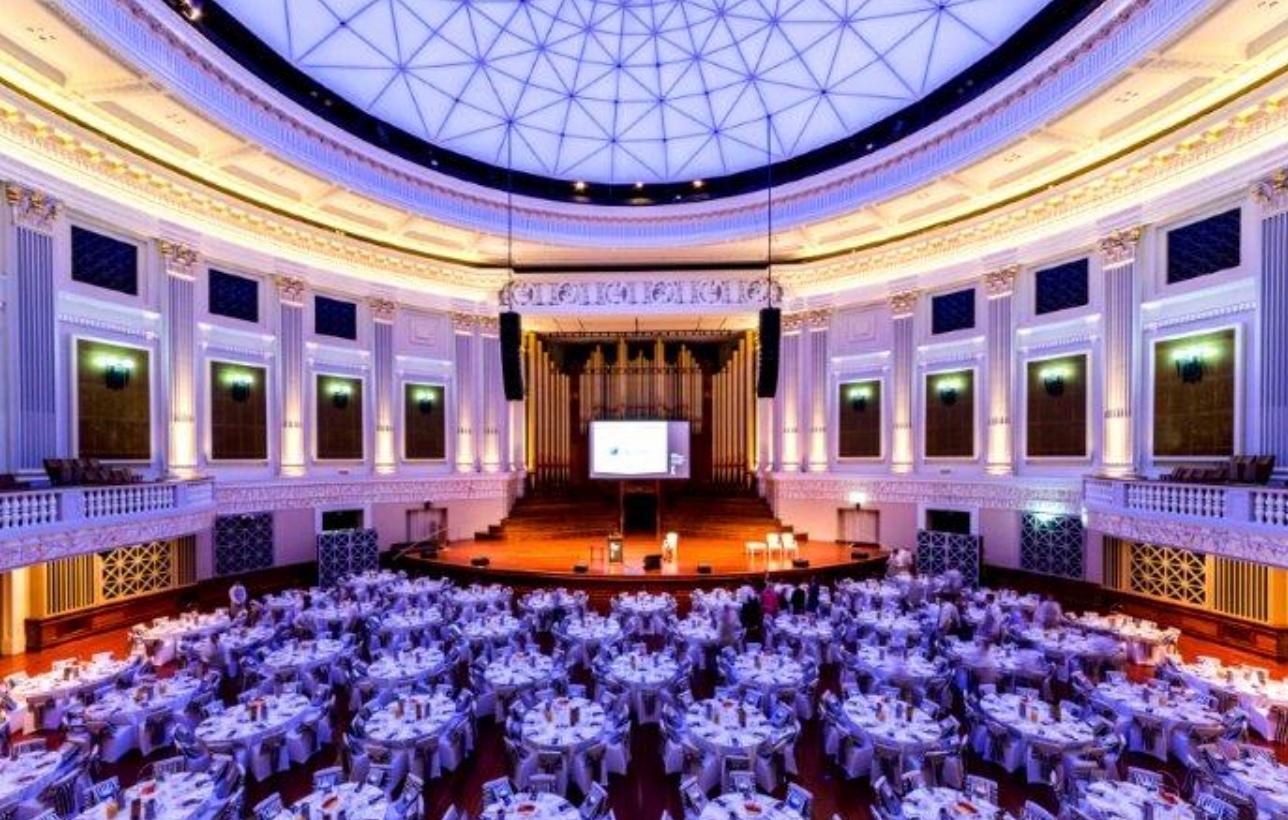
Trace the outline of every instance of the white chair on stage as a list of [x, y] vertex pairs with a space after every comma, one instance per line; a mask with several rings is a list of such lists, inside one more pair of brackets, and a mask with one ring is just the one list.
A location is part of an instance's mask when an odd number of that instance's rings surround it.
[[790, 555], [794, 557], [799, 555], [799, 546], [795, 538], [794, 532], [787, 531], [780, 534], [780, 542], [784, 556]]
[[765, 554], [767, 549], [765, 542], [753, 541], [747, 541], [745, 544], [745, 548], [746, 554], [750, 557], [754, 557], [758, 554]]
[[776, 532], [766, 532], [766, 548], [768, 557], [772, 558], [774, 553], [778, 552], [781, 557], [783, 550], [783, 546], [780, 533]]

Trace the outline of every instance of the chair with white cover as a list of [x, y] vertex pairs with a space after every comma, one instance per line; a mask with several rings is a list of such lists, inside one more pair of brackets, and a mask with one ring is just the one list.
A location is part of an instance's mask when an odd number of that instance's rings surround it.
[[796, 783], [790, 783], [788, 787], [785, 802], [787, 808], [794, 812], [802, 818], [810, 818], [812, 811], [812, 805], [813, 797], [812, 793]]
[[782, 556], [783, 548], [780, 532], [772, 531], [766, 533], [765, 543], [767, 555], [771, 558], [776, 551]]
[[753, 759], [746, 755], [731, 754], [723, 757], [721, 761], [721, 793], [742, 791], [734, 781], [739, 778], [749, 777], [754, 779]]
[[751, 540], [745, 542], [745, 552], [750, 557], [754, 557], [759, 554], [767, 554], [767, 547], [765, 542], [755, 541], [749, 541]]
[[790, 555], [796, 557], [799, 553], [799, 546], [793, 531], [785, 531], [780, 534], [780, 543], [784, 556]]
[[695, 779], [690, 778], [681, 781], [680, 788], [685, 820], [696, 820], [701, 816], [708, 801], [706, 792]]

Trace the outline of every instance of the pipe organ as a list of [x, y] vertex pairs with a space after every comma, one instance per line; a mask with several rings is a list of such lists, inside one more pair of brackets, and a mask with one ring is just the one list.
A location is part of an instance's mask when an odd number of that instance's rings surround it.
[[691, 455], [694, 481], [743, 486], [751, 481], [757, 447], [754, 392], [756, 349], [754, 332], [647, 336], [636, 334], [526, 334], [524, 358], [528, 383], [526, 463], [533, 487], [550, 487], [586, 479], [590, 421], [606, 419], [660, 419], [689, 421], [692, 429]]

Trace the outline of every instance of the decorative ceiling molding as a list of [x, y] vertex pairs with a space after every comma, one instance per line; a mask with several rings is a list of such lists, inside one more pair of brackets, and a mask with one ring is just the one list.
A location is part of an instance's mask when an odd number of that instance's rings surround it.
[[1129, 228], [1113, 231], [1098, 243], [1098, 248], [1105, 268], [1122, 266], [1134, 262], [1144, 230], [1141, 225]]
[[186, 245], [162, 239], [157, 241], [157, 247], [162, 258], [165, 271], [168, 275], [183, 279], [191, 280], [195, 278], [199, 256], [194, 249]]
[[897, 319], [910, 317], [915, 313], [916, 307], [921, 295], [920, 291], [915, 289], [894, 293], [889, 296], [888, 301], [892, 317]]
[[1013, 294], [1020, 269], [1020, 265], [1011, 265], [983, 274], [983, 285], [987, 298], [999, 298], [1009, 296]]
[[[190, 27], [156, 0], [62, 0], [53, 7], [70, 25], [150, 75], [230, 129], [324, 177], [395, 207], [471, 229], [500, 232], [506, 221], [505, 197], [499, 192], [461, 183], [408, 163], [354, 139], [285, 100], [208, 43], [190, 43]], [[912, 135], [891, 148], [775, 192], [775, 223], [782, 229], [823, 220], [932, 179], [990, 151], [1085, 99], [1089, 92], [1180, 32], [1207, 6], [1209, 0], [1134, 0], [1120, 7], [1097, 12], [1052, 49], [959, 113]], [[752, 195], [717, 202], [630, 209], [520, 200], [514, 209], [514, 228], [519, 236], [575, 246], [657, 246], [670, 244], [677, 233], [693, 244], [756, 234], [764, 230], [763, 197]]]

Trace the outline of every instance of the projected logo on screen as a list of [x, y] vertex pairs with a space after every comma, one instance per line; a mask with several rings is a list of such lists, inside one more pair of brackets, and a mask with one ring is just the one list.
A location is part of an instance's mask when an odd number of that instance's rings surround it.
[[590, 474], [592, 478], [689, 478], [689, 426], [687, 422], [649, 421], [596, 421], [591, 424], [591, 457]]

